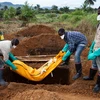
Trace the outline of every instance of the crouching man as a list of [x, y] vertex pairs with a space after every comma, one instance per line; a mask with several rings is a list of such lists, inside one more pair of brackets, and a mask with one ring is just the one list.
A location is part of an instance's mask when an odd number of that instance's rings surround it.
[[0, 41], [0, 55], [2, 55], [2, 58], [0, 58], [0, 85], [3, 86], [7, 86], [8, 84], [8, 82], [5, 82], [3, 78], [3, 74], [4, 64], [10, 65], [9, 66], [13, 69], [11, 70], [15, 70], [18, 68], [8, 59], [13, 57], [13, 61], [15, 59], [16, 61], [16, 59], [11, 52], [11, 49], [16, 47], [19, 43], [19, 40], [17, 39], [12, 39], [14, 40], [9, 41], [11, 40], [6, 40]]

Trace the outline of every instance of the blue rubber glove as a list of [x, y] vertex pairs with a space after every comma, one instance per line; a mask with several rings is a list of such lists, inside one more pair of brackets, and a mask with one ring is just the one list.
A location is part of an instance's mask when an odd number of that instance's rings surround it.
[[88, 60], [92, 60], [96, 58], [98, 56], [100, 56], [100, 48], [97, 49], [97, 50], [92, 53], [91, 52], [88, 56]]
[[12, 68], [12, 70], [16, 70], [18, 68], [9, 60], [5, 61], [6, 64]]
[[9, 56], [9, 57], [12, 61], [17, 60], [17, 59], [10, 51]]
[[62, 60], [65, 61], [72, 53], [68, 50], [63, 57]]
[[66, 43], [63, 48], [62, 50], [63, 52], [67, 52], [68, 48], [68, 44]]
[[95, 41], [93, 41], [89, 51], [89, 54], [93, 52], [94, 44], [95, 46]]

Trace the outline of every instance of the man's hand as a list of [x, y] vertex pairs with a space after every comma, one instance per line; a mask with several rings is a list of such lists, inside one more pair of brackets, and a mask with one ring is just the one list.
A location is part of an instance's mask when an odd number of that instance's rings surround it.
[[12, 68], [12, 70], [16, 70], [18, 68], [9, 60], [5, 61], [6, 64]]
[[72, 53], [68, 50], [63, 57], [62, 60], [65, 61]]
[[94, 44], [95, 46], [95, 41], [93, 41], [91, 46], [90, 47], [89, 54], [93, 52]]
[[62, 50], [63, 52], [67, 52], [68, 48], [68, 44], [66, 43], [63, 48]]
[[9, 53], [9, 58], [13, 61], [18, 59], [10, 52]]

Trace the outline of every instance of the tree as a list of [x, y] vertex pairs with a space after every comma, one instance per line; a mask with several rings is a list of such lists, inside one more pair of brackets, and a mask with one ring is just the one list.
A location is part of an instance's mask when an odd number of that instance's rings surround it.
[[44, 11], [46, 13], [50, 13], [50, 10], [47, 8], [45, 8]]
[[21, 13], [21, 7], [17, 7], [19, 8], [16, 8], [16, 15], [20, 15]]
[[3, 18], [4, 10], [0, 10], [0, 18]]
[[7, 10], [8, 8], [8, 6], [4, 6], [4, 10]]
[[16, 12], [15, 8], [11, 7], [5, 11], [3, 17], [5, 19], [10, 19], [14, 17], [16, 13]]
[[51, 9], [52, 12], [57, 13], [58, 11], [58, 6], [54, 5], [53, 5]]
[[69, 12], [69, 7], [65, 6], [67, 7], [60, 8], [60, 11], [63, 12]]
[[36, 7], [37, 7], [37, 11], [38, 10], [40, 9], [40, 5], [38, 3]]
[[26, 2], [24, 3], [26, 4], [22, 6], [21, 11], [20, 19], [23, 20], [23, 25], [21, 26], [26, 26], [26, 24], [34, 18], [35, 19], [36, 18], [34, 12], [34, 11], [32, 6], [28, 6], [30, 5]]
[[88, 6], [88, 4], [90, 8], [90, 5], [94, 5], [94, 2], [96, 2], [96, 0], [85, 0], [84, 3], [85, 4]]
[[39, 13], [41, 9], [39, 4], [37, 4], [34, 8], [36, 11], [36, 13]]
[[87, 4], [86, 3], [82, 3], [84, 4], [80, 7], [84, 10], [86, 10], [87, 6]]

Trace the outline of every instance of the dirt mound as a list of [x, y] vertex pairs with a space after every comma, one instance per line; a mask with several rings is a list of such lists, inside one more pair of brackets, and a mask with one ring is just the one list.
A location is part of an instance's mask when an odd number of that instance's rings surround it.
[[[41, 89], [37, 90], [33, 90], [35, 91], [32, 90], [28, 90], [24, 91], [21, 93], [17, 93], [15, 97], [11, 99], [14, 100], [20, 100], [20, 99], [24, 100], [27, 99], [25, 100], [31, 99], [38, 100], [62, 100], [61, 95], [57, 94], [59, 93], [53, 92], [48, 91], [46, 90]], [[26, 97], [26, 95], [27, 95], [27, 96]], [[48, 99], [48, 98], [49, 98], [50, 99]]]
[[5, 39], [10, 39], [10, 40], [16, 37], [17, 38], [20, 40], [20, 43], [16, 49], [12, 51], [15, 55], [20, 56], [32, 55], [41, 54], [53, 54], [58, 53], [59, 49], [60, 51], [64, 44], [64, 41], [61, 41], [61, 40], [54, 29], [48, 26], [40, 25], [34, 25], [32, 26], [27, 28], [17, 32], [18, 33], [10, 34], [5, 34]]
[[52, 28], [48, 26], [42, 25], [33, 25], [33, 26], [26, 28], [12, 34], [5, 34], [5, 39], [12, 39], [16, 37], [19, 38], [30, 37], [42, 34], [42, 33], [45, 34], [53, 34], [57, 32]]
[[49, 34], [48, 33], [54, 34], [56, 31], [52, 28], [47, 26], [41, 25], [34, 25], [26, 29], [22, 30], [18, 32], [17, 31], [17, 35], [26, 37], [30, 37], [42, 34], [43, 33], [44, 34], [45, 33]]
[[33, 38], [26, 39], [19, 44], [15, 50], [13, 50], [13, 52], [15, 55], [22, 56], [30, 55], [45, 54], [57, 54], [62, 48], [64, 44], [64, 41], [61, 41], [61, 40], [58, 35], [46, 35], [41, 34], [41, 35], [31, 37]]

